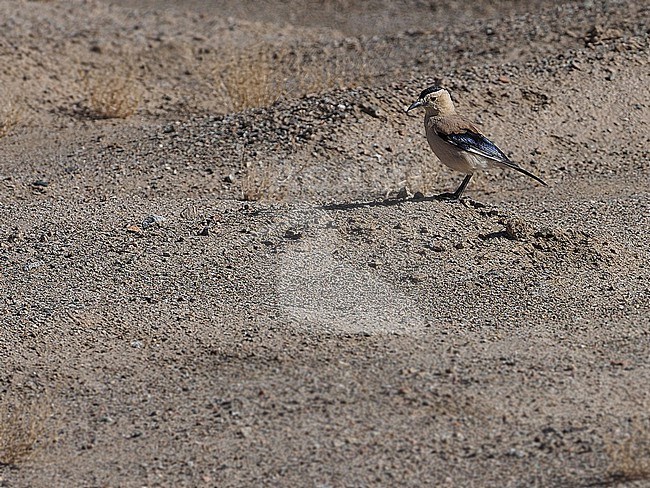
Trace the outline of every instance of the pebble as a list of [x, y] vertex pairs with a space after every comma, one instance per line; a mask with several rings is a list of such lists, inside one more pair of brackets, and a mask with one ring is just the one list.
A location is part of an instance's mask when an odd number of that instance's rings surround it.
[[401, 187], [397, 194], [397, 199], [406, 199], [411, 197], [412, 195], [409, 190], [406, 186], [402, 186], [404, 187]]
[[516, 448], [511, 448], [508, 452], [507, 454], [512, 457], [523, 458], [525, 457], [525, 453], [523, 451], [515, 449]]
[[125, 229], [130, 233], [142, 233], [142, 228], [136, 225], [130, 225]]
[[30, 271], [37, 268], [42, 266], [45, 264], [43, 260], [38, 260], [27, 264], [22, 267], [26, 271]]
[[141, 224], [141, 227], [143, 230], [155, 225], [158, 224], [158, 225], [167, 220], [166, 219], [166, 218], [162, 216], [152, 214], [144, 219]]
[[510, 239], [517, 240], [521, 240], [526, 238], [530, 233], [530, 228], [528, 224], [524, 221], [520, 219], [516, 218], [510, 218], [505, 223], [505, 230], [506, 236]]
[[419, 273], [417, 274], [413, 274], [408, 276], [407, 279], [412, 283], [417, 284], [422, 282], [426, 280], [426, 275], [424, 274]]
[[370, 104], [362, 104], [360, 107], [361, 111], [366, 114], [374, 118], [381, 118], [383, 115], [383, 111], [378, 107], [374, 105]]
[[293, 240], [297, 240], [301, 238], [302, 237], [302, 233], [298, 231], [296, 231], [292, 229], [287, 229], [284, 234], [285, 238]]

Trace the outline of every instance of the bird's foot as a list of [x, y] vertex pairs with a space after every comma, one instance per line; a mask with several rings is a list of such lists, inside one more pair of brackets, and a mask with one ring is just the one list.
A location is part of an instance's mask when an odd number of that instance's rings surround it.
[[461, 196], [456, 193], [442, 193], [437, 195], [436, 194], [436, 199], [440, 200], [451, 201], [459, 201]]

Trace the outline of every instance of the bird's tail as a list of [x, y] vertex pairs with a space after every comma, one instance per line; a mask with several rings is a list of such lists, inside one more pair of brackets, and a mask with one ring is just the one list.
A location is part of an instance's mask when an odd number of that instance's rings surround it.
[[507, 161], [502, 161], [502, 164], [506, 167], [513, 169], [531, 178], [532, 178], [540, 183], [545, 186], [548, 186], [547, 183], [537, 176], [522, 168], [516, 164], [509, 160]]

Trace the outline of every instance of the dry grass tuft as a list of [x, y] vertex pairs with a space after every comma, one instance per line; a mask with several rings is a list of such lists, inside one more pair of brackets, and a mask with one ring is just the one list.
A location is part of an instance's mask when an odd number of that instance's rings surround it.
[[248, 165], [245, 175], [241, 183], [241, 198], [245, 201], [258, 201], [262, 200], [281, 201], [286, 198], [288, 191], [287, 185], [292, 175], [286, 176], [282, 175], [281, 168], [275, 169], [268, 165], [261, 163]]
[[82, 82], [85, 94], [84, 109], [85, 115], [94, 119], [112, 119], [117, 118], [124, 119], [134, 114], [138, 109], [142, 96], [142, 92], [132, 77], [127, 75], [118, 75], [104, 76], [104, 73], [92, 74], [86, 71], [82, 76]]
[[609, 477], [616, 482], [650, 481], [650, 427], [647, 423], [635, 422], [629, 435], [621, 443], [610, 442], [606, 447], [607, 452], [610, 459], [610, 464], [608, 470]]
[[50, 414], [50, 410], [47, 402], [40, 398], [30, 402], [24, 399], [15, 399], [11, 401], [4, 399], [0, 402], [0, 465], [14, 466], [30, 458], [39, 445], [45, 444], [46, 430], [46, 421]]
[[10, 133], [18, 124], [20, 120], [21, 116], [21, 112], [13, 103], [9, 103], [0, 108], [0, 138], [4, 137]]
[[248, 109], [270, 106], [280, 99], [321, 92], [329, 89], [362, 84], [368, 81], [378, 70], [369, 65], [358, 56], [353, 56], [344, 51], [337, 56], [316, 49], [299, 51], [286, 47], [276, 47], [268, 45], [258, 45], [243, 51], [233, 51], [214, 69], [212, 74], [217, 84], [217, 92], [222, 99], [227, 112], [236, 112]]
[[243, 53], [239, 55], [232, 55], [224, 64], [218, 77], [229, 112], [236, 112], [250, 108], [262, 107], [270, 105], [282, 97], [281, 78], [274, 70], [268, 56], [261, 52]]

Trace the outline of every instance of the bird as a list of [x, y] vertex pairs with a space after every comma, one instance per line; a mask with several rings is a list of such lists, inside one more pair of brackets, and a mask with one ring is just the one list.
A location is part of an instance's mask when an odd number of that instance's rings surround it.
[[466, 175], [459, 187], [452, 193], [443, 193], [436, 197], [442, 199], [459, 200], [475, 172], [492, 167], [503, 167], [513, 169], [534, 179], [543, 185], [548, 186], [542, 179], [526, 170], [513, 162], [467, 118], [457, 113], [448, 90], [436, 85], [427, 88], [421, 92], [417, 100], [410, 105], [406, 111], [407, 115], [411, 110], [421, 107], [425, 109], [424, 121], [426, 136], [430, 147], [441, 162], [447, 166]]

